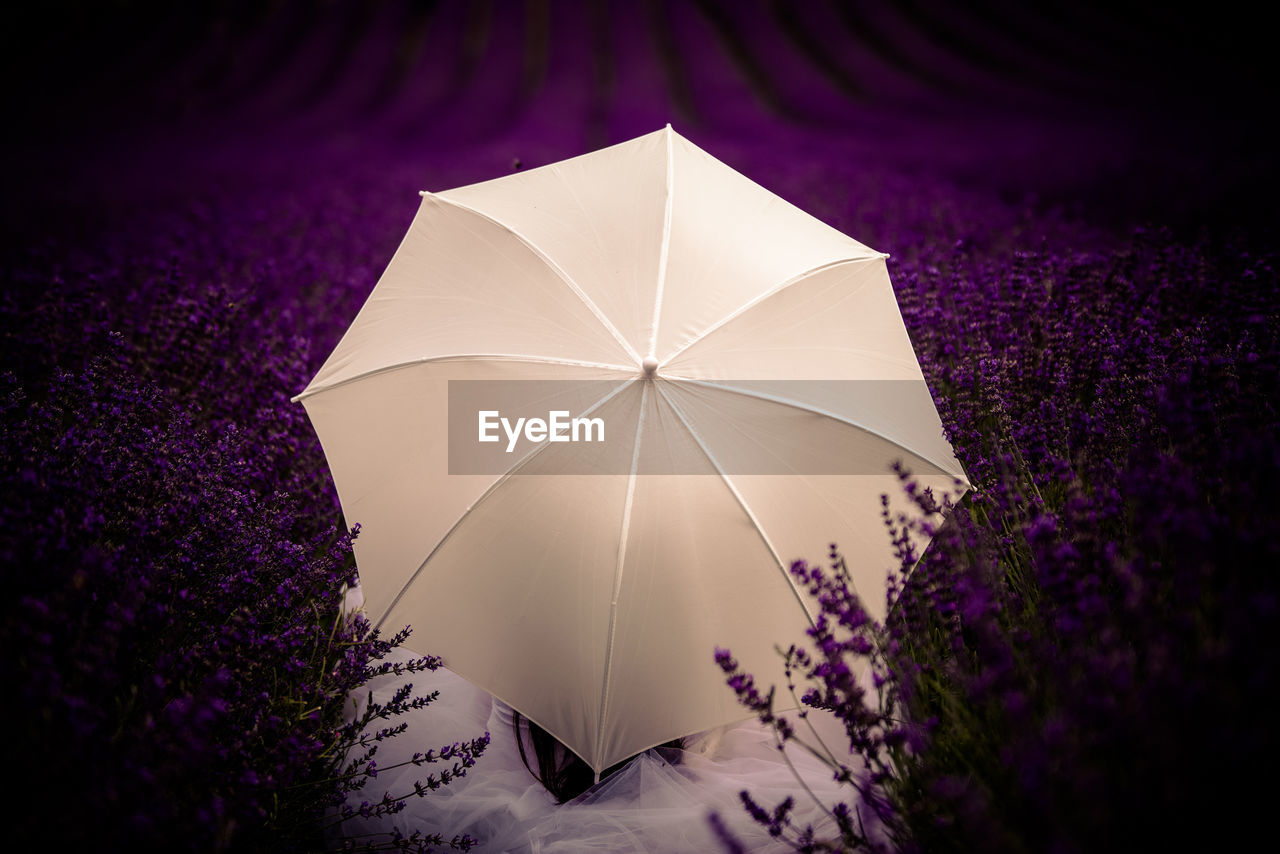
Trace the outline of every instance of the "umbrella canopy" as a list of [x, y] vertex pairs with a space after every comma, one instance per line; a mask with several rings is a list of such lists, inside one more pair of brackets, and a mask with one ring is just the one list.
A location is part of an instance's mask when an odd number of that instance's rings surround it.
[[829, 542], [839, 542], [872, 614], [884, 616], [884, 572], [895, 563], [880, 515], [880, 494], [897, 492], [889, 464], [900, 459], [927, 484], [950, 486], [961, 474], [925, 384], [890, 286], [884, 255], [832, 229], [719, 162], [669, 128], [550, 166], [424, 197], [407, 235], [349, 330], [300, 397], [320, 437], [348, 521], [362, 523], [356, 554], [367, 609], [375, 625], [413, 625], [415, 643], [545, 728], [598, 771], [653, 745], [744, 717], [712, 659], [715, 646], [726, 646], [757, 676], [779, 672], [774, 644], [798, 640], [816, 612], [787, 573], [791, 558], [825, 555]]

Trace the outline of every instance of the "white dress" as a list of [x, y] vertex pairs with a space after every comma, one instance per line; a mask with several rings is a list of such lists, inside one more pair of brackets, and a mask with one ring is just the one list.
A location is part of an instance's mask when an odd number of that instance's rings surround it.
[[[553, 852], [693, 852], [709, 854], [723, 850], [707, 818], [714, 810], [752, 853], [792, 850], [752, 820], [743, 807], [738, 793], [746, 788], [760, 805], [770, 810], [787, 796], [795, 797], [794, 817], [802, 824], [813, 821], [820, 835], [832, 835], [834, 824], [797, 780], [769, 733], [753, 719], [686, 739], [686, 749], [674, 764], [670, 751], [654, 748], [576, 798], [560, 806], [523, 764], [515, 740], [509, 707], [444, 668], [434, 672], [378, 677], [359, 692], [384, 702], [405, 682], [413, 683], [415, 697], [438, 690], [440, 697], [425, 708], [388, 721], [376, 721], [376, 728], [407, 721], [408, 731], [383, 743], [375, 757], [380, 768], [388, 768], [414, 754], [490, 733], [491, 744], [466, 776], [420, 798], [411, 796], [404, 812], [375, 819], [353, 818], [344, 824], [346, 834], [359, 835], [398, 828], [407, 836], [414, 830], [442, 834], [446, 840], [465, 833], [481, 841], [476, 851], [546, 854]], [[375, 805], [388, 790], [395, 797], [414, 792], [413, 782], [445, 766], [441, 763], [384, 770], [347, 803], [356, 808], [362, 799]], [[837, 785], [829, 768], [800, 748], [789, 748], [786, 755], [817, 798], [828, 806], [854, 795], [848, 787]], [[827, 746], [847, 745], [826, 723]], [[388, 660], [409, 661], [414, 655], [398, 649]]]

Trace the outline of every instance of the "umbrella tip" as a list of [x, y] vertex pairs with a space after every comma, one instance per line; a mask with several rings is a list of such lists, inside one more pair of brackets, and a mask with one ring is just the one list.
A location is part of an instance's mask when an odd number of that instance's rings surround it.
[[655, 376], [659, 363], [657, 359], [651, 356], [644, 359], [642, 363], [642, 367], [646, 376], [651, 377]]

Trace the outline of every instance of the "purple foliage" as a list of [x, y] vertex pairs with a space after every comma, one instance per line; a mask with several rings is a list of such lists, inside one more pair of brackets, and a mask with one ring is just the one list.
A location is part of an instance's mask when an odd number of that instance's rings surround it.
[[[50, 261], [33, 252], [10, 268], [2, 304], [4, 373], [0, 375], [0, 454], [5, 514], [0, 550], [6, 584], [3, 680], [14, 688], [11, 731], [27, 786], [38, 792], [73, 791], [75, 820], [67, 823], [62, 799], [40, 797], [19, 811], [8, 838], [26, 843], [47, 839], [55, 826], [60, 844], [153, 847], [185, 838], [194, 850], [310, 850], [323, 843], [323, 825], [340, 823], [343, 798], [376, 772], [376, 744], [404, 727], [362, 734], [371, 721], [424, 705], [432, 699], [405, 694], [350, 719], [346, 697], [379, 669], [376, 661], [404, 639], [380, 640], [365, 621], [340, 617], [344, 586], [355, 579], [350, 535], [343, 532], [320, 451], [302, 412], [286, 398], [310, 376], [306, 343], [289, 331], [297, 300], [276, 299], [202, 282], [154, 247], [125, 266], [109, 266], [87, 254]], [[422, 754], [419, 762], [442, 767], [423, 781], [431, 790], [466, 772], [487, 745], [487, 737]], [[408, 851], [471, 843], [423, 838], [391, 841]], [[189, 225], [178, 217], [164, 233], [181, 240]], [[372, 807], [383, 812], [404, 808], [403, 796]], [[420, 659], [410, 669], [438, 667], [437, 659]], [[188, 263], [214, 263], [188, 248]]]
[[[811, 686], [803, 703], [836, 713], [865, 772], [853, 775], [833, 758], [833, 771], [846, 777], [856, 796], [826, 831], [838, 848], [852, 849], [1054, 851], [1097, 850], [1129, 838], [1172, 847], [1248, 838], [1266, 817], [1263, 791], [1246, 784], [1255, 763], [1277, 754], [1270, 702], [1276, 687], [1275, 663], [1266, 651], [1277, 602], [1280, 514], [1274, 486], [1280, 474], [1280, 298], [1273, 257], [1226, 238], [1184, 242], [1163, 231], [1139, 229], [1122, 246], [1090, 254], [1041, 250], [1001, 256], [976, 253], [967, 242], [896, 272], [900, 304], [949, 434], [974, 488], [957, 506], [918, 489], [906, 471], [899, 474], [916, 514], [884, 517], [900, 559], [889, 579], [890, 614], [884, 626], [870, 624], [835, 552], [830, 570], [798, 562], [792, 570], [822, 605], [807, 650], [792, 647], [787, 664]], [[722, 650], [717, 657], [743, 703], [773, 722], [754, 685]], [[914, 552], [908, 531], [936, 536], [922, 558]], [[881, 833], [865, 834], [849, 816], [874, 816]], [[750, 810], [773, 833], [779, 818], [757, 807]], [[780, 714], [774, 725], [783, 741], [797, 736]], [[868, 666], [875, 697], [854, 676]], [[786, 822], [797, 850], [814, 850]]]

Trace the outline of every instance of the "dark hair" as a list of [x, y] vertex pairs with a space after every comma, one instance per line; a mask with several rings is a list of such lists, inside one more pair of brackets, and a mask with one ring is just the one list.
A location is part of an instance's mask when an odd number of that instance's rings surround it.
[[[517, 743], [522, 761], [531, 774], [555, 797], [557, 804], [562, 804], [580, 795], [594, 784], [594, 773], [590, 766], [537, 724], [513, 710], [513, 725]], [[526, 724], [535, 759], [538, 767], [536, 771], [530, 766], [524, 743], [521, 722]], [[603, 780], [622, 768], [635, 757], [633, 756], [605, 769], [600, 775]], [[658, 746], [664, 748], [683, 749], [684, 743], [681, 737]], [[667, 757], [669, 761], [679, 764], [679, 753]]]

